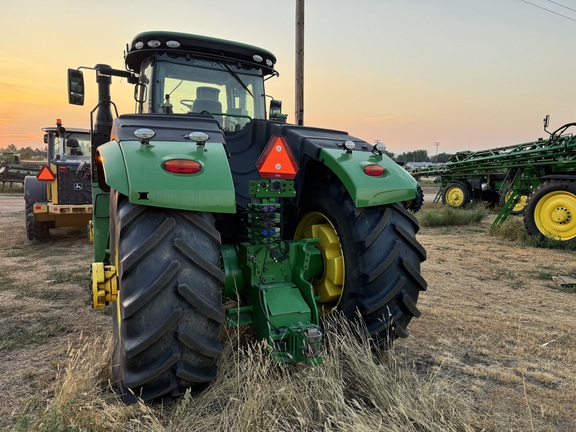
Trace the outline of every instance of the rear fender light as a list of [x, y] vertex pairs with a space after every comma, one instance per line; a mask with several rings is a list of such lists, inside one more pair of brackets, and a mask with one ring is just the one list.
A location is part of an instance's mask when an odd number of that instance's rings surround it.
[[194, 174], [199, 172], [203, 169], [202, 164], [196, 161], [185, 159], [170, 159], [172, 160], [165, 161], [162, 165], [163, 169], [168, 172], [176, 174]]
[[385, 172], [385, 171], [384, 167], [378, 164], [370, 164], [365, 166], [364, 166], [363, 170], [365, 174], [369, 176], [376, 177], [382, 176]]

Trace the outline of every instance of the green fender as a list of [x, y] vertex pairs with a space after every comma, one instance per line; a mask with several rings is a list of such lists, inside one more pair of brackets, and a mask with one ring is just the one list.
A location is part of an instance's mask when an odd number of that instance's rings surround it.
[[[98, 176], [100, 184], [104, 183], [129, 198], [129, 201], [135, 204], [186, 210], [226, 213], [236, 213], [235, 192], [229, 164], [223, 143], [206, 143], [204, 147], [178, 142], [155, 141], [148, 144], [142, 144], [138, 141], [112, 141], [100, 146], [97, 152]], [[202, 170], [194, 174], [174, 174], [163, 169], [161, 164], [172, 159], [184, 159], [199, 162], [202, 166]]]
[[[418, 183], [408, 172], [385, 155], [377, 155], [366, 152], [355, 151], [347, 153], [342, 150], [322, 148], [320, 154], [319, 159], [337, 175], [348, 191], [352, 199], [357, 207], [365, 207], [388, 204], [412, 200], [416, 197]], [[377, 177], [366, 175], [363, 170], [365, 166], [370, 164], [377, 164], [384, 167], [384, 173]]]

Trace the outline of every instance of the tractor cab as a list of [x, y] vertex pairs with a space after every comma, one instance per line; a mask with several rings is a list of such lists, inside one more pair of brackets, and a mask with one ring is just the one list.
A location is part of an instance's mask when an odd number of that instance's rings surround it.
[[[240, 131], [253, 119], [266, 119], [264, 88], [264, 79], [276, 75], [276, 71], [272, 68], [276, 60], [272, 54], [260, 48], [244, 45], [235, 45], [225, 44], [216, 39], [176, 33], [142, 33], [135, 38], [126, 56], [126, 63], [129, 69], [138, 74], [138, 82], [135, 93], [139, 113], [168, 114], [202, 114], [211, 116], [216, 119], [224, 133], [232, 133]], [[203, 45], [203, 52], [198, 52], [198, 45]], [[196, 47], [196, 51], [190, 50], [190, 46]], [[278, 102], [273, 100], [273, 105], [277, 106]]]

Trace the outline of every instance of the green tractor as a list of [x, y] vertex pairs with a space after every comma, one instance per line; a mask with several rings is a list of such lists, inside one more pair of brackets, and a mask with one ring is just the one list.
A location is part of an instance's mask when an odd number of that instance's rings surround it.
[[[397, 337], [407, 337], [409, 320], [420, 315], [416, 301], [426, 285], [419, 268], [427, 253], [415, 238], [419, 225], [407, 208], [417, 195], [417, 183], [409, 174], [383, 154], [383, 144], [373, 146], [345, 132], [287, 124], [278, 100], [272, 100], [266, 113], [264, 81], [277, 75], [274, 55], [262, 48], [213, 38], [170, 32], [148, 32], [137, 35], [125, 54], [126, 71], [99, 64], [94, 67], [99, 94], [91, 140], [92, 150], [94, 262], [92, 266], [92, 296], [95, 309], [114, 303], [114, 333], [113, 376], [125, 401], [165, 399], [181, 395], [188, 389], [199, 392], [216, 377], [216, 365], [222, 349], [220, 327], [250, 324], [278, 362], [322, 363], [322, 316], [338, 310], [351, 320], [362, 318], [375, 345], [386, 347]], [[134, 86], [137, 113], [112, 116], [111, 76], [121, 77]], [[68, 70], [69, 102], [80, 105], [84, 102], [84, 78], [81, 68]]]

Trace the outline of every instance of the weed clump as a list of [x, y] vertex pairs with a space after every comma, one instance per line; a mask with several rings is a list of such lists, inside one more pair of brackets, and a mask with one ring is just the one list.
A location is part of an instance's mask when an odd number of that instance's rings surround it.
[[469, 208], [459, 209], [448, 206], [444, 206], [428, 210], [422, 210], [415, 214], [421, 226], [428, 227], [454, 226], [459, 225], [469, 225], [481, 222], [488, 214], [488, 210], [482, 205], [477, 205]]
[[498, 237], [517, 242], [524, 246], [551, 249], [571, 251], [576, 251], [576, 242], [572, 241], [562, 241], [540, 235], [534, 236], [528, 234], [522, 220], [518, 218], [508, 218], [500, 225], [489, 229], [489, 234], [493, 236]]

